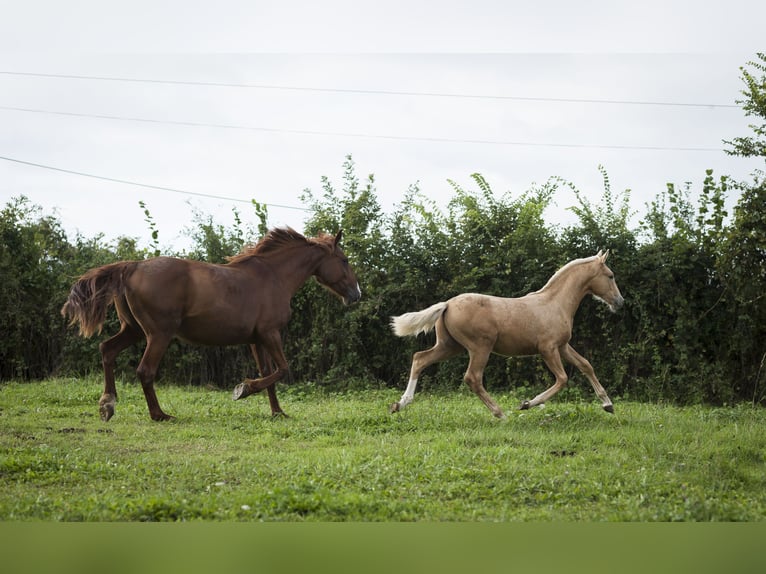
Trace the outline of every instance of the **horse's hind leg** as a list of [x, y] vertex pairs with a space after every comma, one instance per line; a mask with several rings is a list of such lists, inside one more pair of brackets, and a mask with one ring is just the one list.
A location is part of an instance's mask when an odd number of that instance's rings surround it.
[[99, 401], [99, 410], [101, 419], [105, 422], [109, 421], [114, 414], [117, 395], [114, 372], [117, 357], [120, 352], [138, 342], [143, 337], [143, 333], [136, 327], [122, 321], [120, 330], [116, 335], [101, 343], [99, 347], [102, 357], [105, 381], [104, 391]]
[[443, 321], [439, 319], [436, 325], [436, 334], [437, 338], [436, 343], [432, 348], [424, 351], [416, 352], [413, 356], [408, 383], [407, 387], [400, 400], [392, 404], [389, 409], [391, 413], [397, 412], [406, 407], [413, 400], [419, 376], [423, 369], [433, 364], [447, 359], [460, 353], [465, 349], [453, 339], [446, 330], [443, 325]]
[[165, 353], [170, 342], [170, 337], [163, 335], [147, 335], [147, 346], [138, 367], [137, 372], [144, 393], [151, 418], [155, 421], [163, 421], [175, 418], [163, 412], [159, 404], [154, 387], [154, 382], [159, 364], [162, 357]]
[[469, 350], [470, 359], [468, 367], [464, 377], [465, 381], [474, 393], [480, 398], [496, 418], [506, 418], [503, 412], [490, 396], [483, 385], [483, 374], [491, 351], [483, 349]]
[[588, 379], [597, 395], [601, 401], [603, 409], [610, 413], [614, 413], [614, 408], [612, 403], [605, 390], [596, 377], [595, 372], [589, 361], [580, 355], [568, 344], [561, 348], [564, 359], [576, 366]]

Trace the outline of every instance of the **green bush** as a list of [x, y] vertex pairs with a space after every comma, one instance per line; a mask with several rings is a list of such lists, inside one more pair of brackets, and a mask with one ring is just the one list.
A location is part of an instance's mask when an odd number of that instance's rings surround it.
[[[387, 386], [404, 388], [412, 353], [433, 344], [433, 334], [404, 340], [394, 336], [389, 327], [390, 316], [420, 309], [468, 290], [515, 298], [540, 288], [557, 269], [572, 258], [590, 256], [603, 247], [612, 251], [609, 261], [627, 303], [620, 313], [614, 314], [587, 298], [576, 314], [572, 345], [592, 362], [601, 381], [612, 396], [643, 400], [722, 404], [740, 401], [762, 402], [766, 394], [764, 375], [766, 308], [762, 291], [766, 277], [765, 188], [762, 181], [752, 186], [738, 184], [741, 198], [730, 221], [723, 206], [732, 183], [709, 172], [695, 202], [692, 188], [669, 185], [648, 207], [637, 228], [631, 228], [628, 192], [614, 193], [604, 168], [602, 200], [592, 204], [571, 183], [555, 178], [518, 196], [496, 195], [481, 174], [472, 175], [472, 190], [450, 181], [454, 195], [445, 212], [437, 208], [414, 184], [392, 214], [384, 214], [378, 204], [374, 176], [360, 183], [351, 157], [347, 157], [341, 190], [324, 177], [321, 197], [306, 189], [303, 199], [311, 212], [304, 233], [344, 231], [343, 246], [359, 278], [364, 298], [347, 309], [311, 280], [292, 299], [293, 316], [283, 336], [293, 378], [334, 389]], [[149, 248], [138, 248], [138, 239], [122, 238], [109, 245], [102, 237], [68, 239], [55, 217], [45, 216], [24, 198], [14, 198], [0, 214], [0, 380], [100, 373], [99, 342], [119, 328], [113, 311], [101, 337], [85, 340], [65, 324], [58, 312], [74, 279], [89, 268], [122, 259], [141, 259], [156, 253], [158, 230], [145, 206], [151, 239]], [[230, 388], [246, 376], [255, 376], [255, 365], [248, 349], [195, 347], [173, 342], [160, 366], [160, 379], [177, 383]], [[176, 255], [220, 263], [265, 231], [266, 207], [256, 204], [258, 230], [244, 226], [237, 211], [230, 229], [199, 212], [188, 231], [195, 244], [191, 250]], [[552, 384], [552, 377], [539, 358], [492, 358], [486, 370], [486, 387], [491, 390], [515, 388], [533, 394]], [[429, 368], [422, 377], [421, 388], [459, 388], [468, 359], [464, 356]], [[545, 211], [560, 186], [571, 186], [579, 202], [572, 207], [577, 223], [561, 229], [546, 222]], [[118, 370], [131, 381], [143, 349], [135, 348], [120, 355]], [[584, 378], [570, 368], [571, 387], [591, 392]]]

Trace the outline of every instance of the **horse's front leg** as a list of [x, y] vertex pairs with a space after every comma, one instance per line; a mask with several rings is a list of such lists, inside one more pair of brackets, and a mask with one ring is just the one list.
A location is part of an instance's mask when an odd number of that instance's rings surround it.
[[273, 385], [288, 374], [288, 365], [282, 347], [280, 333], [276, 333], [265, 339], [256, 348], [255, 344], [251, 347], [254, 352], [263, 376], [256, 379], [246, 379], [234, 388], [232, 399], [237, 400], [267, 389], [273, 414], [283, 413], [278, 403]]
[[[275, 367], [270, 355], [261, 346], [251, 343], [250, 348], [256, 362], [257, 367], [261, 377], [265, 377], [275, 372]], [[272, 414], [272, 416], [287, 416], [282, 409], [277, 398], [275, 383], [266, 387]], [[234, 400], [248, 395], [240, 395], [239, 397], [235, 396]], [[247, 392], [243, 386], [241, 392]], [[251, 382], [256, 379], [248, 379]]]

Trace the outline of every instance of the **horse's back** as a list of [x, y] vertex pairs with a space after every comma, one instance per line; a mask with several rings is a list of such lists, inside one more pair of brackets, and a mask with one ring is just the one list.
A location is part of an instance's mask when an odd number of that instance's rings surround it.
[[153, 324], [156, 329], [173, 332], [174, 336], [189, 342], [210, 345], [228, 345], [252, 342], [256, 326], [271, 328], [273, 320], [280, 326], [289, 318], [289, 305], [279, 305], [269, 286], [268, 274], [257, 273], [233, 265], [221, 265], [170, 257], [160, 257], [141, 262], [130, 278], [125, 295], [131, 311], [142, 325]]
[[187, 289], [190, 279], [191, 261], [170, 257], [158, 257], [137, 262], [130, 274], [126, 279], [126, 295], [129, 301], [142, 301], [151, 302], [164, 307], [168, 302], [179, 300], [183, 291]]

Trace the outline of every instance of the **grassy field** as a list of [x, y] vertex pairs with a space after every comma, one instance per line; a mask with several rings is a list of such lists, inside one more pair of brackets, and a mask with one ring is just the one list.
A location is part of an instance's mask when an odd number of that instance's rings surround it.
[[280, 386], [280, 400], [289, 418], [271, 419], [265, 395], [234, 402], [228, 392], [160, 385], [157, 392], [164, 409], [179, 418], [167, 423], [151, 422], [139, 384], [117, 382], [120, 395], [115, 417], [107, 424], [98, 419], [99, 379], [87, 380], [59, 379], [36, 383], [7, 383], [0, 386], [0, 520], [104, 521], [763, 521], [766, 517], [766, 410], [746, 405], [726, 408], [686, 407], [616, 401], [614, 416], [604, 412], [597, 401], [560, 396], [542, 409], [515, 411], [523, 396], [493, 393], [509, 416], [503, 421], [494, 419], [479, 400], [463, 387], [448, 394], [419, 394], [407, 410], [392, 416], [386, 406], [401, 396], [398, 390], [374, 390], [332, 394], [304, 385]]

